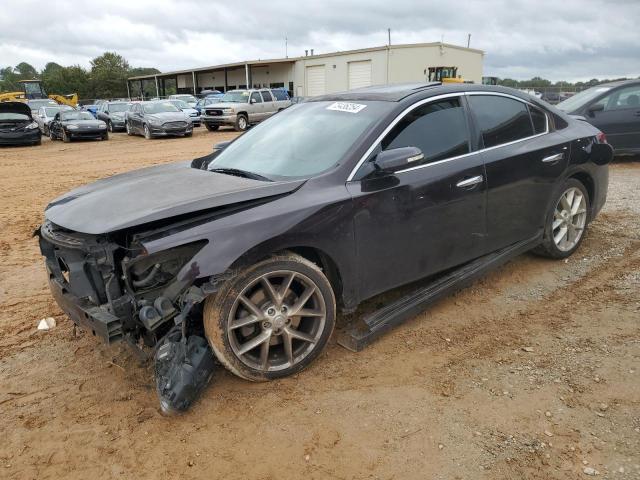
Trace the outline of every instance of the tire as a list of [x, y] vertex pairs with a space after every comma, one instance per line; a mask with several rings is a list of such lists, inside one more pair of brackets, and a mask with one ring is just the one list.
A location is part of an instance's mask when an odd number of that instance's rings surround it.
[[152, 139], [152, 136], [149, 128], [147, 124], [144, 124], [143, 130], [145, 139], [149, 140]]
[[45, 125], [44, 124], [43, 131], [44, 132], [42, 132], [44, 136], [50, 136], [49, 134], [49, 130], [47, 126]]
[[245, 131], [248, 127], [248, 120], [245, 114], [239, 114], [237, 117], [234, 127], [236, 131]]
[[188, 132], [184, 134], [184, 137], [192, 137], [193, 132]]
[[220, 128], [219, 127], [218, 125], [214, 125], [207, 123], [205, 123], [205, 126], [208, 131], [216, 131]]
[[107, 123], [107, 128], [109, 132], [113, 133], [114, 131], [112, 122], [109, 120]]
[[129, 122], [125, 122], [125, 128], [127, 135], [132, 136], [134, 135], [133, 130], [132, 130]]
[[569, 179], [560, 190], [560, 194], [555, 199], [547, 216], [542, 243], [534, 249], [535, 253], [549, 258], [562, 259], [569, 257], [578, 249], [584, 238], [589, 221], [590, 199], [585, 186], [579, 181], [575, 179]]
[[105, 141], [109, 139], [109, 135], [106, 131], [101, 138], [101, 140]]
[[[299, 372], [308, 366], [325, 348], [334, 328], [336, 312], [335, 296], [329, 282], [319, 267], [311, 262], [297, 255], [288, 253], [273, 256], [244, 270], [226, 282], [217, 293], [206, 300], [203, 313], [206, 336], [217, 358], [226, 368], [239, 377], [252, 381], [265, 381], [285, 377]], [[291, 313], [303, 310], [309, 315], [291, 315]], [[271, 295], [266, 289], [264, 280], [273, 288]], [[245, 322], [241, 325], [231, 329], [232, 323]], [[310, 296], [305, 300], [305, 294], [310, 291]], [[282, 296], [284, 285], [288, 285]]]
[[69, 143], [71, 140], [64, 129], [63, 127], [62, 132], [62, 139], [64, 143]]
[[56, 139], [55, 135], [52, 130], [49, 129], [49, 137], [51, 141], [55, 141]]

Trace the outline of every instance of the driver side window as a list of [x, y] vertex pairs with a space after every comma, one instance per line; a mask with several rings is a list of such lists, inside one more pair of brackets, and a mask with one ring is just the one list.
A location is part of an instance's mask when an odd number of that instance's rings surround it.
[[620, 89], [608, 95], [596, 103], [599, 104], [603, 104], [605, 111], [620, 110], [630, 108], [640, 109], [640, 85], [636, 85]]
[[250, 101], [252, 103], [262, 103], [262, 98], [261, 98], [259, 93], [257, 92], [255, 92], [251, 94]]
[[387, 150], [404, 147], [419, 147], [425, 158], [419, 164], [425, 164], [465, 154], [470, 152], [469, 137], [465, 112], [459, 98], [454, 97], [428, 103], [416, 108], [407, 114], [385, 137], [381, 143], [382, 150]]

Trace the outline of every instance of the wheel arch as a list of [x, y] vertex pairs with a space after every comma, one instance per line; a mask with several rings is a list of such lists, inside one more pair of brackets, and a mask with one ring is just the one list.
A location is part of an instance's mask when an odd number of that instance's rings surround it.
[[343, 306], [343, 278], [337, 263], [330, 254], [316, 246], [304, 245], [287, 245], [269, 246], [264, 244], [255, 247], [244, 253], [233, 262], [229, 269], [231, 271], [242, 269], [259, 262], [271, 256], [286, 252], [292, 252], [319, 266], [329, 281], [339, 304]]
[[571, 174], [567, 179], [574, 179], [578, 181], [583, 184], [586, 190], [589, 197], [589, 206], [591, 211], [589, 211], [589, 221], [593, 216], [593, 210], [595, 203], [595, 182], [592, 176], [588, 172], [584, 171], [578, 171]]

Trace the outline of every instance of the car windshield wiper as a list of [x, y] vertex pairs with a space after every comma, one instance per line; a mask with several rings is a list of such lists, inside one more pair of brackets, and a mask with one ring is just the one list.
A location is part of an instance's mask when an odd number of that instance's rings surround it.
[[239, 169], [231, 168], [214, 168], [209, 171], [213, 172], [237, 176], [251, 179], [263, 181], [267, 181], [272, 182], [273, 180], [267, 177], [251, 172]]

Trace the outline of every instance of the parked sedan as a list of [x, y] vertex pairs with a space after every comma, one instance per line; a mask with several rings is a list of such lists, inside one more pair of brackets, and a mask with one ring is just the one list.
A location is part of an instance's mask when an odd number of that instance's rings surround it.
[[126, 130], [129, 135], [142, 135], [148, 139], [158, 136], [191, 136], [193, 131], [193, 126], [191, 118], [183, 112], [169, 101], [147, 101], [133, 104], [126, 114], [125, 122]]
[[201, 124], [200, 115], [200, 111], [197, 109], [192, 107], [188, 104], [182, 100], [167, 100], [171, 103], [178, 108], [183, 112], [190, 117], [191, 120], [194, 127], [199, 127]]
[[67, 110], [74, 110], [73, 107], [66, 105], [57, 105], [55, 106], [44, 106], [40, 107], [34, 116], [35, 121], [37, 122], [41, 132], [43, 135], [48, 136], [49, 134], [49, 125], [54, 118], [56, 113]]
[[28, 105], [22, 102], [0, 102], [0, 145], [37, 145], [41, 143], [41, 133]]
[[181, 100], [185, 102], [191, 107], [195, 107], [196, 104], [198, 100], [196, 97], [190, 94], [175, 94], [170, 96], [169, 95], [168, 100]]
[[108, 140], [107, 124], [104, 121], [95, 119], [89, 112], [72, 110], [73, 111], [62, 111], [57, 113], [49, 126], [49, 136], [51, 140], [56, 140], [61, 139], [66, 143], [76, 139], [91, 139]]
[[112, 132], [125, 130], [125, 114], [130, 103], [126, 101], [114, 101], [112, 102], [103, 102], [97, 107], [96, 114], [96, 118], [105, 122], [107, 126], [108, 131]]
[[[556, 259], [567, 258], [579, 249], [588, 227], [605, 203], [611, 149], [601, 131], [517, 90], [479, 85], [438, 83], [375, 87], [314, 98], [286, 109], [204, 157], [113, 176], [65, 194], [49, 203], [39, 235], [53, 297], [73, 320], [107, 342], [158, 343], [155, 372], [162, 409], [185, 409], [185, 396], [212, 376], [203, 335], [221, 364], [243, 379], [262, 382], [298, 373], [320, 355], [332, 335], [338, 310], [353, 312], [363, 300], [402, 285], [413, 285], [411, 293], [381, 308], [338, 339], [341, 344], [354, 349], [489, 270], [528, 250]], [[413, 283], [428, 278], [426, 286]]]
[[609, 142], [614, 148], [616, 154], [640, 154], [640, 79], [602, 84], [580, 92], [558, 104], [557, 108], [569, 114], [582, 117], [606, 134]]

